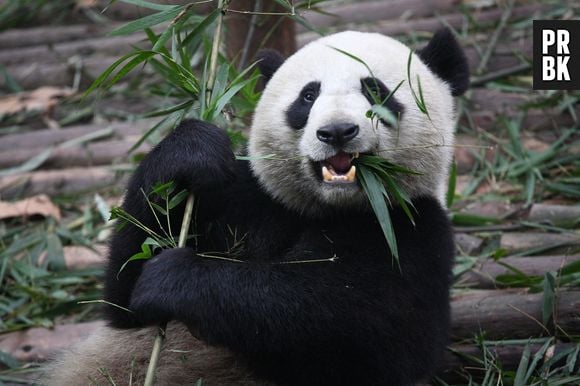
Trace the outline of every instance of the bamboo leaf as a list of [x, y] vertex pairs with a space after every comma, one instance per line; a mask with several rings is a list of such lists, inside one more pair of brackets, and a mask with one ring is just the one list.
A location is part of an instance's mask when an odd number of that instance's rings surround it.
[[555, 302], [555, 291], [556, 287], [554, 273], [548, 272], [544, 275], [543, 290], [543, 295], [542, 318], [543, 323], [546, 327], [552, 316]]
[[362, 64], [367, 70], [371, 76], [371, 77], [375, 78], [375, 77], [371, 69], [364, 60], [356, 56], [355, 55], [341, 49], [332, 46], [328, 46], [331, 48], [341, 53], [358, 62]]
[[359, 167], [359, 179], [364, 190], [368, 197], [372, 207], [378, 220], [395, 261], [398, 261], [399, 257], [395, 234], [393, 228], [389, 211], [386, 203], [384, 199], [384, 187], [379, 179], [374, 174], [363, 167]]
[[256, 78], [250, 78], [229, 88], [216, 102], [216, 106], [209, 109], [213, 111], [212, 120], [216, 118], [221, 112], [227, 103], [247, 84], [253, 81]]
[[137, 253], [132, 256], [126, 261], [123, 264], [117, 273], [117, 281], [119, 278], [120, 273], [124, 270], [128, 263], [132, 262], [133, 261], [150, 259], [153, 256], [152, 253], [149, 243], [144, 242], [141, 246], [141, 252]]
[[446, 203], [448, 208], [451, 208], [453, 204], [455, 196], [456, 185], [457, 177], [457, 164], [455, 160], [453, 160], [451, 167], [451, 169], [448, 184], [448, 188], [446, 196]]
[[165, 30], [157, 39], [151, 51], [158, 51], [162, 46], [163, 48], [165, 44], [169, 39], [175, 32], [180, 30], [181, 26], [194, 14], [191, 12], [191, 8], [186, 8], [174, 19], [169, 27], [165, 29]]
[[56, 233], [49, 233], [46, 238], [47, 252], [46, 259], [50, 266], [52, 268], [58, 271], [66, 269], [66, 266], [64, 258], [64, 253], [63, 246], [60, 239]]
[[398, 127], [398, 120], [396, 116], [387, 108], [384, 106], [380, 104], [375, 104], [371, 107], [370, 111], [375, 114], [380, 118], [384, 120], [390, 125], [394, 127]]
[[115, 84], [139, 64], [144, 62], [156, 54], [152, 51], [141, 51], [139, 54], [130, 60], [110, 79], [105, 87], [106, 90], [111, 87]]
[[34, 170], [40, 166], [49, 158], [52, 153], [53, 148], [49, 148], [44, 150], [35, 156], [20, 165], [13, 167], [2, 169], [0, 171], [0, 177], [8, 176], [28, 172]]
[[[156, 132], [165, 128], [169, 126], [175, 126], [178, 116], [176, 113], [172, 113], [172, 114], [164, 118], [156, 124], [143, 135], [139, 139], [131, 148], [129, 151], [129, 154], [133, 153], [137, 149], [152, 135]], [[170, 121], [173, 119], [173, 122]]]
[[544, 356], [548, 349], [553, 343], [553, 339], [548, 339], [544, 344], [534, 355], [532, 362], [529, 367], [527, 372], [525, 375], [524, 380], [528, 385], [528, 381], [532, 378], [533, 373], [537, 366], [544, 358]]
[[517, 369], [516, 374], [514, 381], [514, 386], [526, 386], [526, 382], [525, 375], [527, 373], [528, 365], [531, 353], [530, 346], [531, 345], [527, 344], [524, 349], [520, 362]]
[[142, 53], [139, 51], [124, 55], [112, 64], [98, 77], [93, 82], [85, 92], [82, 97], [84, 98], [96, 89], [102, 86], [106, 79], [112, 74], [114, 70], [127, 60], [136, 56], [140, 55]]
[[143, 30], [173, 19], [186, 7], [184, 6], [174, 6], [163, 11], [150, 15], [144, 17], [133, 21], [126, 24], [112, 31], [109, 35], [115, 36], [124, 35]]
[[[143, 0], [118, 0], [119, 1], [125, 3], [130, 4], [149, 9], [162, 11], [170, 9], [174, 7], [175, 6], [170, 5], [160, 4], [147, 1]], [[108, 5], [112, 4], [117, 1], [117, 0], [112, 0]]]
[[196, 40], [201, 38], [203, 36], [203, 32], [215, 21], [217, 17], [220, 13], [220, 10], [216, 8], [199, 23], [184, 39], [182, 42], [182, 47], [187, 47], [191, 44]]
[[168, 204], [168, 207], [170, 210], [174, 208], [184, 201], [187, 197], [189, 193], [187, 190], [182, 190], [174, 196], [171, 199]]

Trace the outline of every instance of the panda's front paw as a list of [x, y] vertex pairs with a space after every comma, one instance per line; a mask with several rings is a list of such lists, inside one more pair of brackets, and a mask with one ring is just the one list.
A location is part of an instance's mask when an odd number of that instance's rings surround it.
[[129, 308], [140, 322], [145, 325], [157, 324], [167, 322], [175, 318], [176, 307], [182, 300], [183, 279], [187, 281], [187, 275], [184, 267], [185, 259], [196, 259], [193, 250], [186, 248], [167, 249], [145, 264], [141, 274], [134, 287]]
[[231, 148], [231, 143], [226, 131], [210, 123], [197, 120], [189, 120], [183, 122], [172, 134], [165, 139], [155, 151], [164, 159], [159, 164], [163, 176], [171, 178], [192, 192], [203, 190], [209, 190], [222, 187], [231, 181], [235, 175], [235, 157]]

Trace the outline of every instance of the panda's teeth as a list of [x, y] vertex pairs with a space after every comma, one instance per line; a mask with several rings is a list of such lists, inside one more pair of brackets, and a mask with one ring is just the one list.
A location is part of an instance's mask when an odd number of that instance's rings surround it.
[[347, 181], [352, 182], [354, 182], [356, 175], [356, 168], [353, 164], [347, 173], [346, 176]]
[[326, 166], [322, 166], [322, 173], [324, 181], [328, 182], [332, 182], [333, 180], [333, 176], [330, 172]]
[[333, 169], [323, 165], [322, 168], [322, 174], [324, 182], [354, 182], [356, 175], [356, 168], [353, 164], [347, 173], [339, 175]]

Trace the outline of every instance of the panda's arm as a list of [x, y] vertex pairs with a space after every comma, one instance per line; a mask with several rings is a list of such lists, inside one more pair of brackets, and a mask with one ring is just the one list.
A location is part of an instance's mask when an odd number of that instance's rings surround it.
[[[143, 159], [129, 182], [123, 205], [123, 209], [147, 227], [162, 235], [164, 235], [144, 195], [151, 192], [155, 184], [173, 181], [177, 184], [176, 193], [185, 188], [197, 196], [206, 196], [212, 199], [199, 201], [211, 201], [211, 207], [205, 206], [199, 211], [197, 221], [203, 221], [202, 217], [211, 215], [211, 211], [220, 207], [221, 188], [234, 176], [235, 158], [230, 147], [230, 140], [223, 130], [205, 122], [192, 120], [184, 122], [165, 138]], [[121, 268], [130, 257], [141, 251], [141, 245], [148, 235], [132, 224], [127, 224], [115, 233], [111, 241], [105, 280], [105, 301], [121, 307], [109, 306], [105, 309], [107, 317], [114, 327], [131, 327], [139, 325], [138, 321], [129, 313], [120, 307], [127, 308], [135, 282], [141, 273], [142, 260], [133, 261], [120, 272]], [[178, 229], [183, 216], [184, 203], [171, 211], [172, 229]]]
[[[399, 240], [404, 276], [387, 259], [383, 248], [377, 248], [374, 255], [367, 253], [343, 255], [335, 262], [305, 263], [301, 264], [237, 263], [198, 257], [189, 249], [167, 250], [146, 265], [133, 296], [130, 307], [145, 324], [174, 319], [180, 320], [189, 326], [193, 333], [211, 345], [224, 346], [249, 358], [260, 368], [263, 364], [267, 373], [282, 377], [276, 380], [294, 379], [294, 384], [343, 384], [345, 373], [350, 376], [368, 374], [369, 379], [388, 379], [385, 374], [376, 375], [378, 360], [385, 363], [385, 370], [410, 374], [409, 363], [423, 363], [421, 359], [409, 358], [411, 351], [424, 351], [426, 359], [446, 343], [447, 333], [449, 271], [453, 255], [451, 231], [443, 214], [440, 222], [427, 214], [428, 222], [411, 238]], [[294, 250], [294, 259], [311, 251], [304, 244]], [[412, 337], [414, 350], [408, 350], [409, 341], [400, 336]], [[354, 383], [365, 384], [364, 378]]]

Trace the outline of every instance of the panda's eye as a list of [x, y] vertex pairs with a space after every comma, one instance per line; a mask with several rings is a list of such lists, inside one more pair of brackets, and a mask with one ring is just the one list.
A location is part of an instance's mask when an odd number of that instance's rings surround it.
[[316, 99], [317, 96], [315, 92], [311, 90], [308, 90], [304, 92], [303, 96], [303, 100], [307, 103], [313, 103]]

